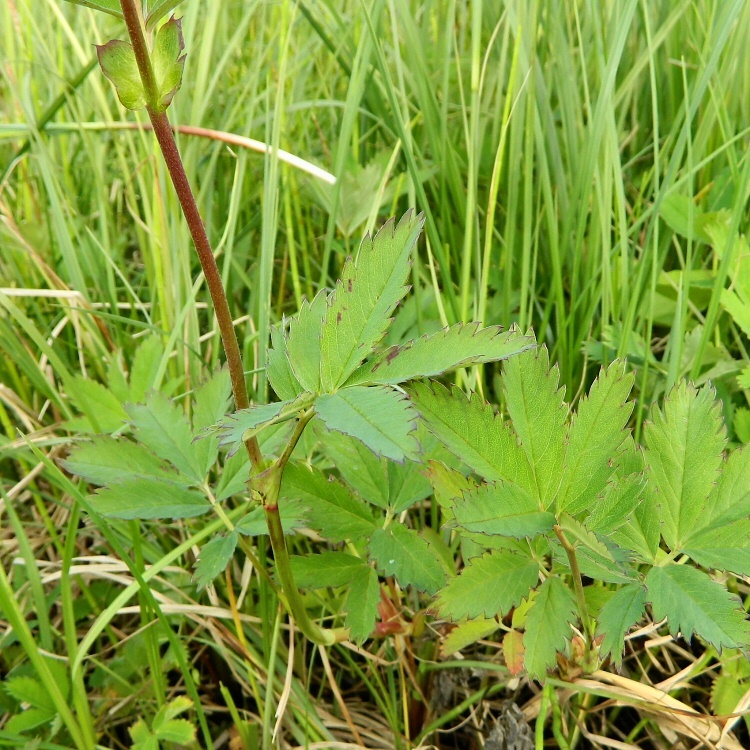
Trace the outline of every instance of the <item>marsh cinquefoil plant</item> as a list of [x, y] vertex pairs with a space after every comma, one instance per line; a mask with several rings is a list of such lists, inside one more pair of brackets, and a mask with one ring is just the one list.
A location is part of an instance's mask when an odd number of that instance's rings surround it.
[[[498, 617], [515, 612], [505, 648], [532, 677], [543, 678], [580, 624], [573, 651], [583, 670], [595, 669], [602, 657], [622, 658], [625, 635], [650, 606], [656, 619], [667, 618], [672, 632], [697, 633], [718, 648], [744, 646], [750, 641], [747, 620], [735, 597], [700, 568], [750, 574], [750, 469], [747, 451], [736, 451], [723, 463], [724, 437], [712, 391], [681, 384], [667, 397], [663, 412], [655, 407], [641, 451], [627, 431], [631, 377], [618, 362], [602, 373], [571, 419], [545, 351], [520, 331], [461, 324], [401, 345], [381, 348], [394, 310], [405, 295], [411, 255], [423, 222], [411, 212], [364, 241], [356, 259], [349, 259], [333, 291], [321, 293], [273, 331], [266, 374], [280, 401], [250, 407], [232, 319], [211, 250], [174, 142], [165, 111], [180, 85], [184, 55], [179, 23], [171, 18], [156, 31], [150, 48], [145, 35], [176, 2], [155, 2], [143, 12], [132, 0], [84, 2], [125, 19], [131, 42], [113, 41], [100, 48], [100, 62], [125, 107], [146, 108], [168, 165], [203, 266], [227, 355], [228, 375], [219, 373], [196, 394], [191, 425], [182, 410], [159, 393], [126, 408], [134, 440], [102, 436], [72, 452], [67, 468], [105, 487], [92, 497], [92, 508], [107, 516], [127, 519], [185, 518], [216, 511], [227, 530], [203, 546], [196, 576], [202, 586], [224, 569], [239, 544], [248, 556], [255, 553], [243, 537], [269, 532], [282, 598], [305, 636], [325, 645], [347, 638], [363, 640], [371, 633], [379, 607], [378, 571], [436, 596], [436, 608], [472, 633], [494, 628]], [[419, 463], [427, 456], [436, 499], [459, 536], [466, 569], [445, 585], [447, 564], [433, 543], [396, 518], [430, 492]], [[422, 380], [460, 367], [506, 359], [503, 383], [508, 425], [478, 397]], [[310, 616], [297, 586], [348, 586], [347, 617], [342, 628], [323, 629]], [[316, 529], [331, 543], [347, 543], [347, 550], [290, 559], [284, 535], [303, 525]], [[297, 451], [308, 425], [315, 429], [344, 481], [332, 480]], [[248, 478], [252, 506], [225, 510], [221, 504], [242, 491]], [[231, 447], [217, 484], [207, 481], [223, 446]], [[225, 416], [230, 381], [237, 412]]]
[[545, 347], [505, 361], [503, 376], [504, 401], [510, 419], [507, 423], [476, 395], [467, 398], [438, 384], [413, 384], [409, 396], [431, 432], [472, 471], [467, 475], [433, 460], [429, 477], [451, 527], [459, 529], [468, 566], [439, 593], [436, 606], [443, 615], [464, 622], [454, 640], [463, 644], [497, 629], [494, 618], [514, 611], [512, 625], [503, 642], [508, 667], [540, 679], [562, 658], [575, 626], [583, 626], [574, 646], [575, 669], [594, 670], [606, 656], [621, 662], [625, 635], [643, 617], [648, 604], [656, 621], [666, 618], [671, 632], [689, 638], [695, 633], [719, 649], [750, 644], [750, 627], [737, 598], [702, 569], [717, 569], [743, 575], [750, 573], [750, 451], [738, 448], [724, 460], [726, 441], [718, 404], [710, 387], [698, 390], [682, 381], [667, 397], [663, 410], [656, 405], [644, 430], [644, 447], [638, 448], [626, 427], [633, 405], [627, 401], [634, 377], [618, 361], [602, 372], [571, 417], [558, 384], [557, 367], [550, 369]]

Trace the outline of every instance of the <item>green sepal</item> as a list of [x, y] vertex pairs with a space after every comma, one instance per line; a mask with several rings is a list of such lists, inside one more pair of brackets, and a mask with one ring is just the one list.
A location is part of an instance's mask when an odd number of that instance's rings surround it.
[[105, 44], [96, 46], [99, 63], [104, 74], [114, 86], [119, 100], [123, 106], [130, 110], [141, 110], [147, 103], [147, 96], [142, 83], [134, 51], [131, 44], [122, 40], [111, 40]]
[[184, 40], [181, 28], [181, 21], [172, 17], [157, 31], [152, 54], [152, 64], [157, 86], [158, 101], [154, 105], [154, 109], [158, 111], [166, 110], [181, 85], [184, 66], [186, 56], [182, 53], [184, 49]]

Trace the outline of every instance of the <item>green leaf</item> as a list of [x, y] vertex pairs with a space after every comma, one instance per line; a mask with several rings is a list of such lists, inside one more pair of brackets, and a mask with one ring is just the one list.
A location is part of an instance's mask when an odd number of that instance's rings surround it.
[[[296, 498], [292, 499], [282, 499], [279, 508], [279, 512], [282, 528], [285, 534], [294, 533], [297, 529], [306, 527], [308, 523], [308, 508], [303, 502]], [[260, 536], [268, 533], [264, 507], [258, 506], [251, 511], [240, 520], [235, 527], [238, 532], [246, 536]]]
[[[563, 514], [559, 521], [560, 526], [564, 532], [567, 539], [576, 548], [582, 573], [588, 577], [595, 580], [619, 583], [627, 583], [633, 580], [635, 572], [630, 566], [627, 553], [618, 547], [610, 540], [600, 537], [577, 520], [567, 514]], [[567, 565], [569, 560], [560, 548], [559, 558]]]
[[499, 325], [480, 329], [479, 323], [458, 324], [399, 346], [394, 346], [377, 355], [353, 373], [346, 385], [379, 383], [394, 384], [420, 377], [432, 377], [455, 368], [496, 361], [535, 347], [534, 337], [521, 335], [516, 327], [504, 333]]
[[456, 620], [481, 616], [492, 617], [499, 613], [505, 615], [522, 600], [537, 583], [539, 572], [539, 565], [529, 558], [506, 551], [492, 551], [472, 560], [469, 565], [439, 593], [436, 603], [441, 614]]
[[195, 393], [192, 422], [193, 450], [199, 468], [204, 476], [215, 463], [218, 455], [219, 442], [217, 437], [211, 436], [205, 439], [196, 441], [196, 436], [203, 430], [215, 424], [226, 414], [231, 396], [231, 382], [228, 370], [225, 368], [218, 371], [198, 388]]
[[229, 447], [229, 457], [233, 456], [242, 445], [244, 441], [269, 426], [295, 417], [300, 412], [308, 408], [313, 402], [312, 394], [304, 393], [292, 400], [253, 406], [246, 409], [236, 411], [217, 420], [216, 424], [204, 431], [202, 437], [213, 432], [219, 432], [219, 444], [223, 447]]
[[600, 654], [603, 658], [610, 655], [615, 663], [619, 666], [622, 662], [624, 647], [624, 639], [631, 627], [640, 621], [644, 614], [646, 599], [646, 591], [640, 583], [629, 583], [618, 589], [602, 608], [598, 620], [596, 635], [603, 636]]
[[323, 552], [306, 556], [290, 555], [291, 570], [295, 581], [300, 588], [313, 588], [336, 587], [347, 585], [364, 567], [369, 567], [366, 561], [358, 557], [341, 552]]
[[139, 719], [129, 730], [133, 743], [130, 750], [159, 750], [159, 740], [153, 735], [143, 719]]
[[104, 485], [141, 476], [166, 479], [179, 482], [180, 477], [175, 473], [161, 460], [141, 444], [137, 444], [125, 439], [103, 437], [96, 437], [90, 442], [78, 445], [71, 452], [67, 460], [60, 461], [66, 470], [85, 479], [93, 484]]
[[347, 613], [345, 625], [350, 631], [350, 639], [356, 643], [361, 643], [367, 639], [373, 631], [378, 614], [378, 606], [380, 599], [380, 592], [378, 576], [375, 570], [369, 566], [357, 572], [352, 581], [345, 605]]
[[77, 407], [87, 418], [94, 432], [110, 433], [123, 427], [127, 419], [127, 415], [120, 402], [108, 389], [99, 382], [80, 376], [75, 376], [65, 383], [67, 393]]
[[610, 483], [594, 505], [584, 523], [588, 529], [605, 535], [609, 534], [624, 525], [638, 506], [642, 498], [645, 486], [645, 476], [636, 474], [631, 474]]
[[153, 2], [149, 3], [148, 11], [145, 16], [146, 29], [150, 31], [155, 26], [158, 21], [180, 4], [184, 0], [156, 0]]
[[683, 237], [690, 237], [694, 240], [699, 240], [703, 242], [711, 242], [711, 238], [706, 230], [707, 224], [723, 219], [725, 223], [729, 217], [726, 211], [710, 212], [703, 212], [695, 203], [691, 196], [676, 193], [672, 193], [665, 198], [660, 207], [660, 216], [672, 230]]
[[505, 361], [503, 371], [503, 384], [507, 407], [514, 427], [533, 473], [535, 489], [534, 493], [546, 508], [551, 505], [559, 488], [562, 475], [565, 446], [567, 409], [563, 401], [564, 388], [558, 389], [559, 371], [557, 366], [550, 369], [547, 348], [543, 346], [532, 352], [527, 352]]
[[393, 523], [385, 529], [378, 529], [371, 537], [369, 546], [371, 558], [375, 560], [379, 568], [383, 570], [386, 576], [395, 576], [401, 586], [413, 585], [417, 589], [435, 593], [445, 582], [446, 573], [437, 555], [426, 541], [414, 531], [398, 523]]
[[116, 17], [120, 19], [124, 19], [119, 0], [68, 0], [68, 2], [95, 10], [103, 12]]
[[199, 591], [212, 583], [213, 579], [224, 571], [232, 558], [238, 542], [239, 534], [236, 530], [225, 534], [219, 535], [215, 537], [202, 547], [195, 568], [194, 578]]
[[375, 528], [373, 517], [368, 507], [352, 495], [349, 490], [333, 478], [329, 479], [319, 470], [293, 463], [288, 463], [283, 475], [281, 490], [281, 497], [296, 498], [302, 500], [309, 511], [309, 525], [320, 532], [328, 540], [335, 543], [369, 537]]
[[168, 107], [181, 84], [185, 58], [182, 53], [185, 45], [181, 28], [181, 21], [173, 17], [160, 27], [156, 35], [152, 55], [152, 64], [157, 86], [158, 102], [157, 111], [164, 111]]
[[317, 400], [315, 406], [318, 415], [328, 428], [347, 434], [361, 441], [375, 453], [400, 462], [406, 459], [418, 460], [419, 445], [414, 433], [419, 415], [404, 395], [388, 387], [382, 386], [365, 387], [355, 386], [335, 393], [322, 395]]
[[125, 481], [97, 491], [90, 499], [95, 510], [107, 517], [123, 519], [173, 519], [191, 517], [203, 514], [211, 508], [210, 504], [202, 493], [173, 483], [153, 478], [140, 477], [135, 479]]
[[[193, 701], [185, 696], [177, 696], [157, 712], [157, 716], [163, 716], [163, 719], [167, 721], [171, 720], [193, 707]], [[158, 730], [160, 724], [157, 726], [156, 718], [155, 717], [153, 728]]]
[[156, 381], [164, 354], [164, 350], [159, 336], [154, 335], [145, 339], [138, 347], [134, 356], [130, 374], [130, 401], [136, 403], [145, 400], [147, 392], [156, 387]]
[[441, 644], [441, 652], [443, 656], [449, 656], [463, 649], [481, 639], [485, 638], [498, 630], [499, 624], [495, 618], [483, 618], [482, 617], [458, 623], [450, 632]]
[[625, 374], [623, 362], [614, 362], [606, 371], [602, 371], [592, 386], [588, 395], [582, 398], [570, 425], [565, 455], [563, 479], [557, 501], [557, 509], [573, 515], [594, 505], [615, 471], [614, 459], [628, 436], [625, 427], [632, 413], [633, 403], [627, 401], [634, 379], [634, 373]]
[[[294, 376], [304, 390], [318, 394], [321, 390], [321, 329], [327, 306], [327, 298], [322, 290], [316, 296], [311, 303], [305, 300], [298, 314], [290, 320], [288, 333], [285, 338], [286, 356]], [[280, 374], [282, 378], [286, 378], [286, 373]]]
[[540, 511], [538, 501], [521, 488], [511, 482], [498, 482], [483, 485], [464, 494], [462, 498], [456, 500], [452, 508], [456, 524], [469, 531], [490, 535], [510, 536], [515, 538], [532, 537], [549, 531], [555, 523], [555, 517], [552, 513]]
[[130, 43], [120, 40], [112, 40], [103, 45], [96, 45], [97, 53], [100, 66], [104, 74], [114, 86], [119, 100], [124, 107], [130, 110], [140, 110], [147, 104], [147, 99], [140, 76], [134, 52]]
[[[4, 725], [4, 731], [13, 734], [21, 734], [37, 728], [53, 720], [58, 714], [56, 709], [27, 708], [21, 712], [10, 717]], [[23, 750], [34, 750], [34, 745], [30, 743], [23, 748]]]
[[28, 703], [32, 706], [50, 712], [54, 715], [56, 712], [55, 704], [44, 686], [36, 679], [32, 677], [24, 675], [8, 678], [3, 682], [3, 686], [6, 692], [19, 703]]
[[324, 392], [331, 392], [340, 387], [371, 352], [383, 337], [390, 321], [390, 315], [407, 291], [406, 285], [411, 253], [423, 226], [425, 216], [408, 211], [396, 226], [393, 219], [389, 220], [371, 240], [368, 234], [362, 242], [356, 261], [348, 259], [329, 301], [321, 334], [321, 351], [322, 355], [321, 384]]
[[213, 490], [216, 500], [220, 502], [234, 495], [249, 495], [249, 490], [247, 486], [250, 477], [251, 467], [250, 461], [246, 452], [239, 452], [234, 455], [227, 458], [221, 470], [218, 483]]
[[[422, 464], [411, 461], [400, 464], [388, 460], [387, 465], [389, 497], [388, 504], [394, 514], [399, 514], [411, 507], [416, 503], [426, 499], [431, 494], [432, 490], [429, 482], [423, 473], [424, 468]], [[422, 449], [426, 447], [423, 442]], [[432, 436], [428, 436], [432, 441]]]
[[463, 493], [480, 487], [475, 481], [465, 476], [455, 469], [450, 468], [440, 461], [430, 460], [427, 476], [433, 489], [435, 499], [440, 506], [446, 519], [450, 521], [453, 517], [453, 506], [456, 499], [461, 497]]
[[198, 483], [202, 482], [205, 475], [199, 462], [195, 447], [192, 442], [192, 433], [183, 409], [159, 392], [151, 391], [145, 404], [126, 404], [126, 409], [138, 440], [158, 456], [170, 462], [183, 474]]
[[547, 671], [555, 665], [556, 653], [564, 649], [566, 640], [571, 637], [571, 625], [577, 621], [575, 596], [565, 583], [555, 576], [551, 576], [540, 586], [527, 615], [525, 632], [523, 640], [525, 651], [525, 666], [530, 677], [543, 681]]
[[750, 445], [742, 448], [732, 451], [723, 467], [716, 486], [709, 497], [704, 514], [698, 519], [697, 527], [727, 524], [746, 517], [750, 514]]
[[642, 498], [632, 514], [623, 525], [611, 532], [610, 536], [615, 543], [635, 553], [647, 562], [655, 563], [659, 548], [661, 522], [660, 515], [653, 489], [650, 485], [646, 484]]
[[738, 599], [732, 595], [721, 585], [701, 571], [686, 565], [669, 565], [665, 567], [655, 567], [650, 570], [646, 578], [648, 600], [652, 603], [655, 621], [667, 618], [671, 634], [676, 635], [680, 632], [689, 641], [694, 633], [707, 641], [717, 649], [742, 647], [750, 643], [750, 627]]
[[502, 479], [510, 481], [530, 491], [534, 486], [529, 464], [514, 435], [501, 418], [494, 415], [490, 406], [476, 393], [467, 398], [458, 388], [453, 387], [450, 391], [438, 383], [415, 383], [407, 388], [412, 402], [428, 428], [446, 448], [470, 468], [485, 478], [493, 480]]
[[735, 519], [727, 524], [721, 523], [693, 533], [680, 551], [690, 556], [695, 562], [704, 567], [718, 569], [732, 572], [738, 575], [750, 575], [750, 518]]
[[331, 459], [342, 478], [366, 501], [384, 509], [388, 507], [389, 495], [388, 470], [385, 458], [376, 455], [361, 441], [337, 431], [325, 429], [323, 424], [316, 420], [315, 430], [327, 456]]
[[286, 339], [282, 328], [272, 325], [270, 332], [272, 347], [268, 350], [266, 360], [266, 371], [269, 382], [279, 398], [284, 401], [290, 401], [297, 397], [304, 389], [295, 376], [289, 363]]
[[181, 745], [185, 745], [194, 741], [196, 737], [196, 728], [188, 720], [182, 719], [173, 719], [165, 722], [156, 732], [158, 740], [165, 742], [173, 742]]
[[664, 414], [655, 406], [652, 411], [652, 421], [644, 427], [645, 455], [656, 490], [662, 524], [662, 535], [671, 550], [679, 549], [704, 511], [707, 499], [718, 477], [725, 440], [720, 417], [720, 407], [714, 400], [714, 391], [708, 388], [698, 391], [692, 386], [682, 382], [674, 388], [665, 401]]

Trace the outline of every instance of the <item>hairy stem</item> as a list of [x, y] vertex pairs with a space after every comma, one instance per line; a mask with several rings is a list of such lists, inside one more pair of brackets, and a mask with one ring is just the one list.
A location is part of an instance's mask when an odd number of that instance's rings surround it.
[[[146, 109], [195, 245], [213, 304], [228, 364], [234, 398], [237, 409], [248, 409], [249, 401], [240, 350], [223, 284], [203, 222], [183, 165], [167, 115], [158, 105], [158, 89], [152, 65], [141, 18], [134, 0], [120, 0], [121, 6], [147, 99]], [[256, 437], [251, 437], [245, 445], [253, 466], [262, 467], [263, 459]]]
[[309, 409], [302, 413], [283, 453], [271, 467], [252, 480], [253, 489], [258, 492], [263, 505], [276, 567], [284, 595], [286, 608], [303, 634], [311, 641], [323, 645], [330, 645], [347, 639], [349, 634], [346, 628], [330, 629], [321, 628], [310, 619], [298, 588], [291, 572], [291, 565], [279, 511], [278, 502], [282, 476], [287, 463], [305, 428], [314, 415], [314, 409]]
[[593, 645], [595, 636], [593, 629], [593, 624], [586, 604], [581, 572], [579, 567], [575, 549], [570, 543], [559, 525], [555, 525], [553, 529], [567, 555], [573, 577], [574, 586], [578, 607], [579, 613], [587, 638], [586, 651], [590, 650]]
[[[120, 0], [121, 6], [147, 99], [146, 108], [196, 248], [213, 304], [227, 359], [236, 407], [241, 410], [250, 407], [240, 351], [226, 295], [209, 240], [180, 156], [168, 117], [158, 104], [158, 89], [143, 28], [143, 24], [134, 0]], [[251, 480], [263, 504], [278, 575], [282, 585], [286, 607], [305, 636], [313, 642], [328, 645], [344, 640], [349, 636], [346, 629], [322, 629], [310, 619], [291, 573], [289, 556], [278, 507], [280, 483], [284, 468], [305, 427], [315, 413], [310, 409], [301, 416], [289, 443], [280, 458], [265, 470], [263, 457], [256, 436], [251, 437], [244, 443], [254, 469], [261, 472]]]

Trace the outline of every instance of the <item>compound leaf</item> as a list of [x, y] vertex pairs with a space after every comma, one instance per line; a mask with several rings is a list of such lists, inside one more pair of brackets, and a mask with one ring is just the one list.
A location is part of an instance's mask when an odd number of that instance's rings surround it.
[[365, 387], [354, 386], [332, 394], [324, 394], [316, 400], [315, 408], [318, 415], [328, 428], [351, 436], [361, 441], [376, 454], [401, 462], [407, 458], [418, 460], [419, 444], [414, 434], [417, 424], [418, 414], [404, 395], [388, 387], [382, 386]]
[[527, 352], [505, 361], [503, 371], [503, 385], [508, 410], [514, 427], [533, 474], [536, 495], [546, 509], [551, 505], [559, 488], [565, 449], [565, 428], [567, 409], [563, 401], [564, 388], [558, 389], [559, 371], [557, 366], [550, 369], [547, 349], [543, 346], [532, 352]]
[[679, 549], [704, 511], [707, 499], [718, 477], [725, 440], [721, 422], [719, 405], [715, 402], [713, 389], [704, 388], [699, 391], [682, 381], [673, 389], [665, 401], [663, 413], [656, 405], [652, 411], [652, 421], [644, 427], [645, 453], [661, 512], [662, 534], [670, 549]]
[[483, 485], [464, 493], [463, 497], [455, 501], [452, 508], [456, 524], [469, 531], [489, 535], [511, 536], [517, 538], [532, 537], [550, 530], [555, 522], [555, 517], [552, 513], [540, 511], [538, 501], [521, 488], [513, 483], [500, 481]]
[[653, 567], [646, 576], [647, 598], [652, 604], [655, 621], [667, 618], [671, 634], [676, 636], [679, 631], [689, 641], [694, 633], [706, 640], [717, 649], [742, 647], [750, 642], [750, 627], [738, 599], [702, 571], [687, 565], [670, 565], [663, 567]]
[[198, 560], [195, 566], [194, 578], [199, 591], [210, 584], [214, 578], [224, 571], [232, 558], [238, 542], [238, 531], [234, 531], [216, 536], [201, 548]]
[[197, 516], [210, 510], [211, 505], [202, 493], [178, 484], [149, 477], [139, 477], [121, 482], [99, 490], [90, 497], [93, 508], [104, 516], [122, 519], [176, 519]]
[[469, 565], [440, 592], [436, 603], [441, 614], [456, 620], [481, 616], [492, 617], [499, 613], [506, 614], [524, 598], [538, 581], [539, 565], [529, 558], [506, 551], [500, 550], [487, 553], [480, 557], [472, 559]]
[[502, 479], [512, 481], [527, 490], [533, 489], [534, 485], [528, 460], [513, 434], [498, 416], [494, 415], [490, 406], [476, 393], [467, 398], [458, 388], [453, 387], [450, 391], [436, 382], [424, 383], [414, 382], [408, 388], [412, 402], [428, 428], [446, 448], [470, 468], [485, 478], [492, 480]]
[[356, 261], [347, 259], [342, 275], [330, 297], [321, 334], [322, 367], [321, 372], [321, 384], [324, 392], [331, 392], [340, 387], [371, 352], [385, 334], [391, 314], [407, 290], [406, 284], [410, 263], [410, 256], [424, 223], [424, 215], [408, 211], [396, 226], [393, 219], [389, 220], [372, 239], [368, 235], [362, 242]]
[[394, 346], [377, 355], [352, 374], [346, 385], [379, 383], [394, 384], [419, 377], [431, 377], [456, 368], [500, 360], [534, 347], [536, 342], [532, 336], [523, 336], [516, 327], [504, 333], [499, 325], [480, 329], [480, 323], [458, 324], [399, 346]]
[[233, 456], [242, 445], [244, 440], [253, 435], [257, 435], [261, 430], [269, 426], [292, 418], [299, 412], [309, 407], [313, 402], [314, 398], [312, 394], [303, 393], [293, 400], [253, 406], [225, 416], [218, 420], [215, 425], [204, 431], [200, 438], [212, 432], [219, 432], [219, 445], [229, 448], [229, 457]]
[[547, 670], [554, 666], [557, 652], [564, 650], [565, 642], [571, 635], [571, 626], [576, 620], [576, 603], [574, 595], [566, 584], [555, 576], [551, 576], [540, 586], [527, 615], [523, 642], [525, 650], [525, 666], [530, 677], [541, 680], [545, 677]]
[[610, 655], [617, 665], [621, 664], [624, 647], [624, 639], [629, 629], [641, 619], [644, 613], [646, 598], [646, 591], [642, 584], [636, 583], [630, 583], [619, 588], [609, 600], [604, 604], [599, 615], [597, 629], [597, 635], [603, 635], [601, 650], [602, 657]]
[[593, 505], [615, 471], [614, 459], [628, 436], [625, 427], [632, 412], [633, 403], [627, 401], [634, 379], [634, 373], [625, 374], [623, 362], [614, 362], [607, 370], [603, 370], [592, 386], [588, 395], [581, 399], [568, 431], [568, 440], [565, 455], [563, 478], [557, 501], [557, 509], [574, 515]]
[[335, 543], [367, 537], [375, 530], [375, 523], [369, 508], [355, 497], [346, 487], [332, 477], [330, 479], [318, 470], [290, 462], [285, 469], [282, 481], [281, 492], [282, 497], [298, 498], [303, 501], [309, 513], [309, 525], [320, 532], [328, 540]]
[[379, 529], [372, 535], [369, 546], [371, 556], [387, 576], [395, 576], [401, 586], [411, 585], [420, 590], [435, 593], [445, 582], [446, 573], [437, 554], [433, 551], [431, 545], [414, 531], [395, 522], [385, 529]]

